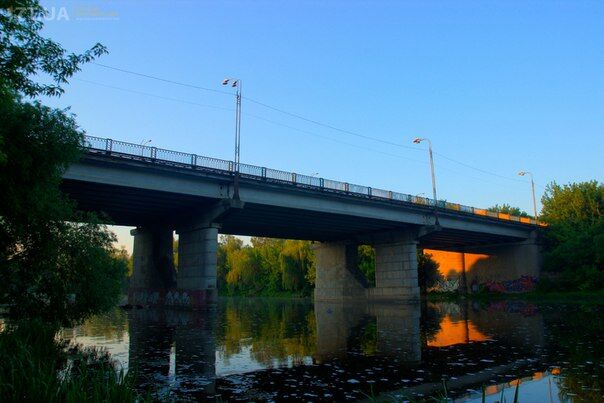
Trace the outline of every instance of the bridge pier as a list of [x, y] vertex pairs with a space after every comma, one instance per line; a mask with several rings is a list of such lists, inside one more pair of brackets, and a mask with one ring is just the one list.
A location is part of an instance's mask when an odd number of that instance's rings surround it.
[[359, 271], [357, 265], [357, 245], [353, 243], [339, 242], [328, 242], [314, 245], [316, 268], [315, 293], [314, 295], [316, 300], [341, 300], [365, 298], [367, 285], [363, 275]]
[[364, 239], [363, 243], [374, 244], [376, 260], [375, 274], [376, 286], [370, 288], [367, 280], [357, 267], [358, 244], [354, 242], [328, 242], [314, 245], [316, 267], [315, 300], [339, 300], [362, 299], [381, 300], [418, 301], [420, 292], [418, 283], [417, 262], [417, 249], [418, 237], [416, 228], [380, 234], [374, 234]]
[[402, 234], [391, 242], [375, 244], [375, 265], [376, 287], [368, 290], [368, 296], [373, 299], [391, 299], [415, 301], [419, 299], [420, 292], [418, 282], [417, 244], [418, 242], [416, 236], [410, 231]]
[[178, 305], [193, 308], [198, 308], [216, 301], [217, 297], [216, 273], [217, 267], [218, 228], [215, 224], [205, 227], [179, 231], [179, 245], [178, 249], [179, 261], [177, 279], [177, 290], [170, 295], [169, 305]]
[[151, 306], [162, 305], [166, 292], [175, 285], [175, 272], [173, 260], [173, 239], [172, 230], [160, 227], [152, 228], [139, 228], [130, 231], [134, 237], [133, 256], [133, 271], [129, 286], [128, 299], [128, 304]]

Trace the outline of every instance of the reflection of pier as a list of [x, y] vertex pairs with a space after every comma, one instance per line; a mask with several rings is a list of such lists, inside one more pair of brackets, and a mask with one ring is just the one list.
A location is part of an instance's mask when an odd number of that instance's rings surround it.
[[[489, 380], [509, 381], [508, 377], [544, 370], [539, 365], [539, 346], [544, 343], [542, 317], [527, 304], [504, 305], [497, 303], [479, 309], [471, 304], [425, 304], [420, 315], [420, 306], [397, 303], [367, 303], [317, 302], [313, 305], [304, 301], [243, 300], [235, 299], [220, 307], [220, 316], [213, 310], [201, 312], [148, 310], [137, 310], [129, 312], [130, 343], [129, 367], [137, 371], [139, 386], [143, 389], [200, 400], [219, 396], [226, 400], [280, 400], [301, 399], [303, 395], [293, 396], [301, 390], [314, 400], [338, 401], [362, 398], [371, 393], [390, 393], [394, 390], [425, 394], [441, 392], [443, 376], [452, 377], [448, 387], [456, 390], [475, 389]], [[249, 369], [220, 374], [224, 357], [215, 354], [217, 350], [254, 363]]]
[[182, 392], [206, 394], [215, 394], [215, 344], [213, 332], [215, 316], [214, 311], [207, 311], [202, 314], [188, 311], [136, 310], [130, 312], [128, 316], [130, 337], [129, 350], [129, 368], [137, 372], [138, 385], [142, 388], [161, 393], [165, 393], [175, 386]]
[[421, 358], [420, 315], [420, 307], [416, 304], [400, 304], [392, 303], [388, 304], [368, 303], [344, 303], [315, 301], [315, 312], [317, 331], [316, 360], [321, 361], [331, 358], [342, 356], [353, 349], [353, 345], [359, 341], [354, 335], [360, 326], [366, 325], [368, 321], [375, 321], [376, 327], [376, 353], [380, 355], [395, 356], [404, 362], [419, 362]]

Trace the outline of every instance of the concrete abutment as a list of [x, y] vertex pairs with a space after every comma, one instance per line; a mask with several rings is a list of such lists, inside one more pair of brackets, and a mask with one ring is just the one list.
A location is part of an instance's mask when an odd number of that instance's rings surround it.
[[542, 243], [535, 231], [529, 239], [521, 242], [493, 245], [487, 245], [471, 248], [463, 248], [453, 251], [449, 250], [445, 251], [440, 250], [424, 249], [425, 253], [429, 254], [439, 265], [439, 273], [453, 285], [457, 280], [459, 290], [463, 292], [475, 292], [483, 286], [490, 284], [501, 292], [513, 292], [530, 291], [540, 277], [542, 262]]

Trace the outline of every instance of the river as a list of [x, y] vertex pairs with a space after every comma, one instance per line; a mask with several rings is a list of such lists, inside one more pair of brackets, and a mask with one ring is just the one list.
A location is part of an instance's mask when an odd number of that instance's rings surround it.
[[500, 401], [502, 394], [511, 403], [517, 384], [520, 402], [604, 401], [604, 307], [599, 305], [552, 304], [518, 301], [405, 304], [317, 303], [302, 299], [274, 299], [231, 298], [220, 300], [216, 306], [200, 312], [149, 310], [145, 309], [126, 311], [119, 309], [94, 317], [77, 327], [63, 330], [63, 336], [83, 345], [106, 348], [124, 369], [137, 371], [137, 386], [179, 400], [246, 401], [331, 401], [384, 399], [388, 401], [413, 401], [445, 395], [455, 401], [481, 402], [484, 393], [488, 402]]

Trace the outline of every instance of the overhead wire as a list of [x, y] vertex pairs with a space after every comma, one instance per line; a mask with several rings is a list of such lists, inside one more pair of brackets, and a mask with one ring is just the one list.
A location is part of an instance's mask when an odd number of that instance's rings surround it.
[[108, 88], [140, 95], [148, 96], [156, 98], [161, 99], [182, 103], [219, 110], [230, 111], [235, 111], [231, 108], [227, 108], [214, 105], [206, 104], [175, 98], [168, 97], [136, 90], [129, 89], [97, 82], [85, 79], [73, 78], [74, 80]]
[[[406, 157], [396, 154], [374, 149], [366, 146], [350, 143], [337, 139], [292, 126], [257, 115], [244, 112], [242, 114], [251, 118], [291, 130], [334, 142], [362, 150], [371, 152], [425, 165], [429, 162]], [[215, 109], [230, 112], [234, 112], [234, 108], [229, 108], [195, 102], [178, 98], [168, 97], [147, 92], [135, 90], [84, 79], [74, 78], [74, 80], [102, 87], [154, 98], [201, 107]], [[442, 165], [437, 168], [456, 174], [485, 183], [494, 184], [493, 182], [477, 177], [466, 175]], [[526, 181], [519, 181], [524, 183]]]
[[[328, 129], [344, 134], [349, 135], [384, 144], [417, 151], [422, 149], [417, 147], [413, 147], [371, 136], [345, 129], [313, 119], [308, 118], [268, 104], [247, 96], [242, 96], [242, 98], [248, 101], [276, 112]], [[232, 92], [225, 91], [183, 82], [125, 69], [96, 62], [92, 62], [94, 65], [108, 69], [145, 78], [199, 90], [228, 95], [233, 95]], [[447, 160], [472, 170], [503, 179], [524, 183], [525, 181], [503, 175], [480, 168], [471, 165], [447, 156], [439, 152], [434, 153]]]

